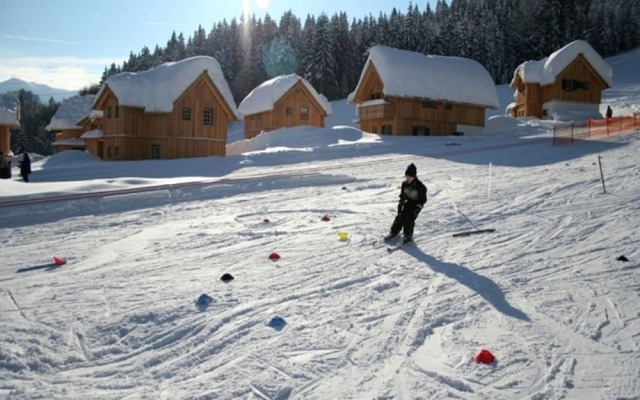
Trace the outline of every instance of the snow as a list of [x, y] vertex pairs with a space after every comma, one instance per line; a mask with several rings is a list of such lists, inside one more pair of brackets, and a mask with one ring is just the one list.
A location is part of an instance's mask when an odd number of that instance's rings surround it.
[[83, 139], [103, 138], [103, 131], [100, 129], [94, 129], [83, 133], [80, 138]]
[[15, 127], [19, 126], [18, 116], [17, 112], [18, 110], [18, 100], [14, 94], [8, 93], [0, 95], [0, 125]]
[[319, 94], [307, 80], [296, 74], [278, 76], [264, 82], [252, 90], [243, 100], [238, 107], [238, 111], [244, 116], [273, 110], [276, 103], [296, 84], [301, 81], [305, 86], [327, 115], [333, 114], [331, 104], [324, 95]]
[[[351, 123], [357, 107], [343, 100], [332, 104], [334, 113], [324, 129], [305, 127], [270, 132], [243, 144], [248, 152], [231, 156], [176, 160], [105, 162], [81, 151], [69, 151], [45, 158], [34, 157], [32, 183], [21, 183], [14, 167], [12, 180], [0, 181], [0, 234], [2, 241], [0, 272], [0, 397], [14, 399], [447, 399], [639, 399], [640, 314], [638, 310], [640, 211], [639, 133], [555, 147], [551, 145], [551, 129], [559, 122], [489, 115], [484, 134], [455, 137], [394, 137], [362, 133]], [[404, 170], [412, 161], [429, 190], [428, 202], [416, 223], [415, 245], [389, 254], [380, 240], [392, 223]], [[603, 92], [603, 104], [621, 113], [640, 103], [640, 79], [636, 71], [640, 55], [634, 61], [612, 66], [623, 85]], [[476, 364], [472, 358], [485, 348], [497, 358], [491, 365]], [[488, 228], [497, 231], [454, 239], [452, 233]], [[507, 84], [498, 87], [502, 111], [509, 100]], [[203, 293], [213, 300], [208, 304], [195, 304]], [[53, 257], [63, 257], [67, 264], [55, 268]], [[228, 283], [220, 279], [226, 272], [235, 278]], [[601, 182], [599, 163], [601, 159], [606, 193]], [[282, 258], [271, 262], [272, 252]]]
[[232, 111], [237, 117], [237, 111], [234, 99], [217, 60], [208, 56], [195, 56], [176, 62], [169, 62], [143, 72], [125, 72], [110, 76], [97, 94], [96, 100], [100, 98], [103, 91], [108, 87], [114, 92], [120, 105], [125, 106], [144, 108], [146, 113], [161, 112], [172, 112], [173, 104], [196, 79], [205, 71], [210, 77]]
[[613, 86], [612, 79], [612, 67], [585, 41], [579, 39], [568, 44], [550, 55], [550, 56], [538, 61], [527, 61], [518, 66], [514, 74], [514, 79], [519, 74], [523, 82], [528, 83], [537, 83], [542, 86], [551, 84], [555, 82], [557, 76], [572, 62], [581, 54], [584, 56], [594, 69], [606, 83], [609, 87]]
[[78, 95], [64, 100], [52, 118], [49, 124], [45, 129], [50, 131], [57, 130], [67, 130], [82, 129], [82, 127], [77, 124], [83, 119], [91, 114], [94, 101], [96, 96], [94, 95]]
[[473, 60], [464, 58], [427, 55], [380, 45], [375, 45], [370, 50], [354, 94], [363, 83], [365, 72], [370, 65], [374, 66], [382, 81], [384, 95], [389, 96], [427, 98], [437, 101], [444, 101], [495, 108], [499, 105], [494, 83], [488, 71], [480, 64]]

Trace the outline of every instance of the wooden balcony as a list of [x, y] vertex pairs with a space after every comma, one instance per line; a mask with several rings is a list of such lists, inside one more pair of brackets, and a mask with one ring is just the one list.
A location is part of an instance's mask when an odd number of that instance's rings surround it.
[[368, 104], [364, 103], [358, 107], [358, 115], [360, 120], [381, 119], [391, 119], [394, 115], [393, 105], [385, 102], [384, 103]]

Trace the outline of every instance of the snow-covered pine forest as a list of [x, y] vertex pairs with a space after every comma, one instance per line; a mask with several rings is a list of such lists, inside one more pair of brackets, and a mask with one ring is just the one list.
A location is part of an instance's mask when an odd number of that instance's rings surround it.
[[103, 81], [110, 75], [124, 71], [143, 71], [165, 62], [176, 61], [195, 55], [210, 55], [218, 60], [231, 87], [235, 99], [239, 102], [255, 87], [271, 77], [294, 72], [304, 77], [321, 93], [333, 100], [346, 98], [355, 86], [367, 56], [366, 49], [376, 44], [429, 54], [471, 58], [485, 66], [497, 83], [509, 82], [517, 65], [527, 60], [543, 58], [575, 39], [586, 40], [605, 58], [640, 46], [640, 2], [624, 0], [481, 0], [439, 0], [434, 10], [425, 2], [409, 3], [406, 9], [363, 11], [363, 15], [353, 16], [342, 13], [331, 15], [308, 16], [303, 20], [290, 11], [275, 19], [267, 13], [263, 19], [252, 15], [242, 15], [237, 19], [217, 21], [209, 28], [206, 21], [190, 36], [174, 32], [165, 47], [157, 46], [152, 50], [145, 46], [136, 55], [132, 50], [128, 60], [120, 66], [113, 64], [103, 72]]

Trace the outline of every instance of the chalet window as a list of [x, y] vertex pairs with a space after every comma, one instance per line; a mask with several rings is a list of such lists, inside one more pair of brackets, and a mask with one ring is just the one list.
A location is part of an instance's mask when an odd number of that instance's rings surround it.
[[160, 146], [155, 144], [151, 146], [151, 159], [160, 159]]
[[115, 146], [114, 151], [114, 156], [117, 160], [120, 156], [119, 146]]
[[423, 99], [422, 102], [422, 107], [425, 108], [433, 108], [433, 109], [437, 108], [437, 102], [435, 101], [429, 100], [427, 99]]
[[108, 107], [107, 108], [107, 116], [108, 118], [112, 118], [112, 107], [110, 106]]
[[115, 118], [119, 118], [119, 106], [115, 106], [114, 109], [115, 107]]
[[107, 151], [107, 157], [109, 158], [113, 158], [113, 154], [112, 147], [110, 146], [108, 146]]
[[548, 115], [548, 109], [543, 109], [542, 111], [542, 115], [543, 117], [547, 117]]
[[300, 110], [300, 118], [305, 120], [308, 119], [309, 115], [309, 111], [308, 107], [301, 107]]
[[387, 135], [391, 135], [392, 133], [392, 125], [383, 125], [382, 128], [382, 134]]
[[563, 79], [562, 84], [562, 89], [566, 91], [574, 91], [579, 89], [584, 90], [589, 90], [589, 82], [587, 81], [580, 81], [572, 79]]
[[203, 121], [204, 125], [213, 125], [213, 109], [209, 108], [205, 108], [204, 110]]
[[373, 92], [370, 96], [370, 100], [382, 99], [383, 98], [382, 93], [378, 92], [374, 93]]
[[91, 124], [90, 126], [90, 130], [94, 130], [97, 129], [97, 125], [95, 124]]
[[420, 125], [421, 126], [413, 126], [413, 136], [424, 136], [429, 135], [430, 132], [428, 127]]
[[186, 107], [182, 109], [182, 120], [191, 120], [191, 109]]
[[445, 103], [445, 109], [449, 111], [450, 111], [454, 108], [453, 107], [452, 103]]
[[288, 116], [292, 116], [293, 114], [293, 108], [291, 107], [286, 107], [285, 111], [285, 115]]
[[377, 125], [373, 125], [372, 128], [372, 133], [373, 133], [377, 134], [378, 132], [378, 127]]

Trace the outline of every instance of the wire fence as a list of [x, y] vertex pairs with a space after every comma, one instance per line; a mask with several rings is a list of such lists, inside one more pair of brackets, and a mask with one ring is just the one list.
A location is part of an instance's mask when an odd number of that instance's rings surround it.
[[558, 125], [554, 126], [553, 139], [553, 145], [555, 146], [583, 140], [627, 134], [640, 130], [640, 112], [637, 112], [630, 116], [625, 116], [603, 119], [592, 119], [582, 122], [575, 122], [564, 125]]

